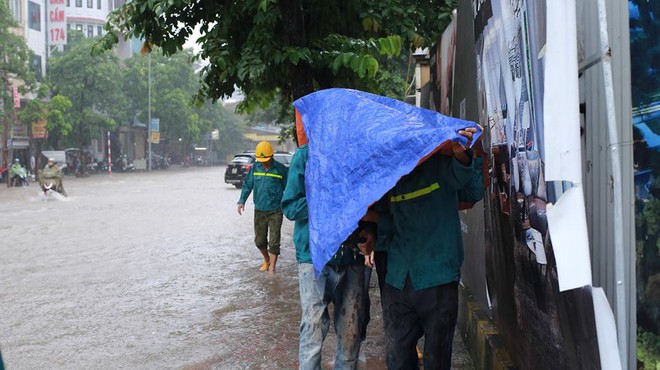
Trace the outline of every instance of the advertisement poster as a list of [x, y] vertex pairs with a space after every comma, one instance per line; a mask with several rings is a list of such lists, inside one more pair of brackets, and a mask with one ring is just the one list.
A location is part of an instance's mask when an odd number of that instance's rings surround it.
[[[474, 109], [477, 121], [487, 130], [482, 143], [490, 158], [490, 184], [484, 197], [485, 263], [487, 290], [484, 294], [516, 367], [523, 369], [601, 369], [590, 281], [578, 280], [576, 284], [560, 286], [560, 270], [548, 223], [548, 212], [552, 203], [563, 212], [578, 215], [583, 222], [584, 205], [578, 185], [567, 181], [548, 181], [544, 178], [546, 149], [544, 111], [544, 72], [547, 20], [547, 0], [468, 0], [469, 6], [461, 6], [456, 19], [469, 21], [450, 24], [435, 52], [435, 63], [432, 67], [433, 82], [432, 91], [434, 110], [446, 109], [447, 114], [456, 116], [466, 101], [468, 114]], [[476, 56], [476, 66], [468, 71], [459, 60], [451, 61], [457, 74], [446, 78], [448, 55], [468, 55]], [[577, 266], [590, 274], [589, 258], [585, 265]], [[555, 230], [556, 243], [565, 236]], [[472, 40], [454, 35], [474, 34]], [[564, 165], [579, 168], [583, 165], [578, 162]], [[475, 88], [462, 88], [467, 83]], [[478, 280], [467, 276], [463, 280]], [[566, 194], [563, 202], [559, 203], [560, 198]]]

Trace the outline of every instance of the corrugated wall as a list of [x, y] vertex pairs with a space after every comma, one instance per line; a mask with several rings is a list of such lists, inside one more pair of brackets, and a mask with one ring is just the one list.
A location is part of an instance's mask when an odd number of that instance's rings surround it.
[[[484, 202], [480, 201], [469, 211], [462, 212], [461, 219], [465, 226], [463, 235], [465, 259], [463, 265], [461, 279], [463, 284], [468, 288], [482, 308], [488, 309], [486, 286], [486, 277], [484, 221]], [[456, 36], [456, 44], [454, 68], [454, 76], [476, 76], [477, 70], [477, 62], [475, 57], [473, 23], [473, 17], [471, 3], [461, 0], [457, 14], [457, 23], [462, 26]], [[453, 99], [452, 111], [456, 112], [455, 116], [460, 116], [462, 104], [464, 108], [465, 117], [460, 117], [475, 122], [479, 122], [479, 108], [477, 98], [477, 92], [476, 79], [463, 79], [458, 83], [454, 83], [453, 95], [460, 98]]]
[[[581, 94], [583, 101], [584, 125], [585, 197], [592, 252], [593, 286], [603, 286], [616, 317], [616, 290], [613, 209], [613, 191], [621, 191], [623, 195], [623, 229], [625, 265], [624, 285], [626, 289], [626, 308], [627, 322], [616, 324], [627, 328], [627, 344], [628, 368], [635, 368], [635, 340], [636, 314], [635, 271], [634, 205], [632, 145], [631, 102], [628, 2], [623, 0], [606, 0], [609, 41], [611, 49], [611, 64], [614, 94], [614, 102], [619, 135], [619, 143], [610, 143], [608, 136], [603, 65], [599, 63], [585, 71], [581, 80]], [[581, 56], [586, 59], [598, 52], [600, 40], [597, 1], [578, 1], [578, 37], [583, 40]], [[614, 189], [612, 183], [612, 173], [610, 155], [611, 145], [618, 145], [622, 172], [621, 189]]]

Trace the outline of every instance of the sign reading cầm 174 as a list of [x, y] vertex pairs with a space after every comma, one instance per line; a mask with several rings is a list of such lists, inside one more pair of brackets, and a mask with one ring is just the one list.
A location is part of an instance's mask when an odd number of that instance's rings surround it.
[[48, 41], [48, 45], [66, 45], [67, 41], [66, 26], [66, 0], [48, 0]]

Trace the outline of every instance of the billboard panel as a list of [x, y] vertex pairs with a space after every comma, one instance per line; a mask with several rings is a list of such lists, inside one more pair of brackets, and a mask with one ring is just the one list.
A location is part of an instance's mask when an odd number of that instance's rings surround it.
[[47, 37], [49, 46], [62, 45], [66, 45], [67, 41], [66, 26], [66, 0], [48, 0], [48, 20]]
[[[485, 230], [485, 257], [471, 250], [476, 245], [466, 245], [467, 266], [474, 265], [470, 258], [485, 260], [486, 292], [479, 281], [484, 275], [472, 276], [474, 269], [463, 269], [463, 280], [475, 287], [480, 302], [488, 302], [514, 361], [519, 368], [550, 369], [601, 369], [590, 281], [574, 279], [566, 268], [562, 269], [561, 254], [556, 253], [569, 225], [550, 225], [548, 220], [551, 207], [575, 216], [577, 221], [586, 223], [580, 184], [567, 181], [545, 181], [547, 144], [544, 126], [553, 124], [544, 120], [545, 71], [547, 38], [547, 4], [545, 0], [472, 0], [461, 2], [455, 31], [450, 28], [437, 47], [432, 96], [435, 110], [442, 109], [453, 116], [466, 115], [478, 121], [485, 129], [483, 145], [490, 158], [490, 182], [484, 201], [483, 220], [475, 220], [474, 215], [463, 217], [469, 230]], [[451, 69], [457, 73], [452, 78], [446, 75], [449, 53], [458, 58]], [[557, 71], [555, 78], [577, 77], [577, 70]], [[575, 283], [576, 289], [561, 288], [560, 277]], [[590, 273], [589, 258], [576, 268]], [[564, 165], [580, 169], [583, 163], [578, 159]], [[457, 50], [448, 50], [452, 33]], [[579, 130], [563, 134], [579, 139]], [[465, 62], [476, 55], [476, 63]], [[461, 35], [474, 34], [471, 39]]]

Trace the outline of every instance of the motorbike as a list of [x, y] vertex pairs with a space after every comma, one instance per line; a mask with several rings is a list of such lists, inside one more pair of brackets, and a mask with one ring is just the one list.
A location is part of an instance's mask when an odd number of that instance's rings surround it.
[[185, 155], [182, 162], [184, 168], [185, 168], [189, 167], [191, 163], [191, 159], [189, 155]]
[[26, 169], [25, 168], [21, 168], [12, 179], [13, 185], [16, 186], [29, 186], [29, 183]]
[[122, 172], [130, 172], [135, 171], [135, 167], [133, 163], [128, 158], [126, 154], [123, 154], [118, 157], [117, 158], [113, 164], [113, 170], [115, 169]]
[[45, 182], [40, 186], [42, 187], [44, 200], [48, 200], [49, 199], [53, 196], [53, 192], [57, 192], [56, 188], [56, 184], [52, 182]]
[[97, 162], [89, 162], [91, 163], [87, 163], [85, 167], [87, 172], [90, 173], [95, 173], [99, 172], [99, 167]]
[[106, 160], [102, 160], [97, 163], [97, 167], [99, 171], [104, 172], [108, 172], [108, 161]]
[[43, 199], [47, 200], [53, 197], [54, 193], [56, 192], [66, 197], [67, 195], [65, 191], [61, 182], [61, 177], [54, 176], [43, 170], [39, 170], [39, 181], [41, 189], [43, 193]]
[[[168, 157], [162, 156], [156, 154], [152, 154], [151, 157], [153, 160], [151, 163], [152, 169], [166, 169], [170, 167], [170, 160]], [[149, 160], [148, 159], [147, 165], [149, 164]]]

